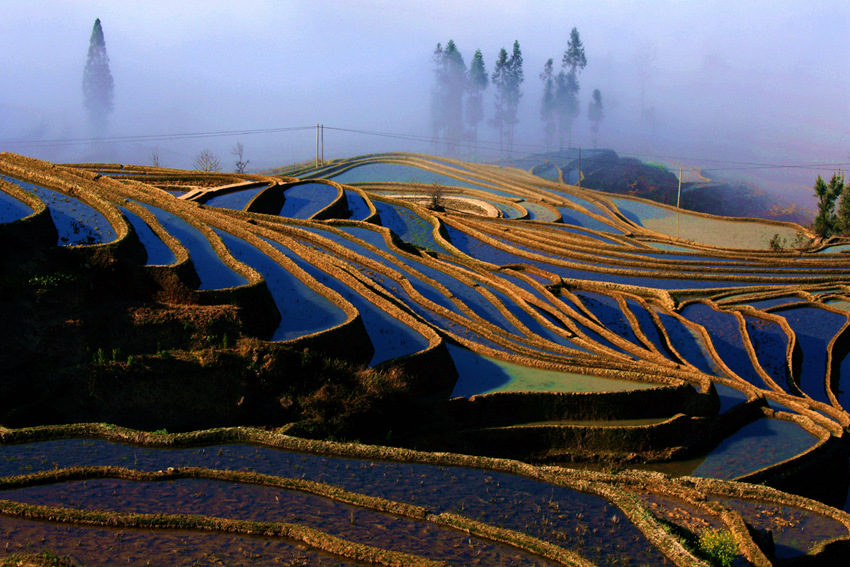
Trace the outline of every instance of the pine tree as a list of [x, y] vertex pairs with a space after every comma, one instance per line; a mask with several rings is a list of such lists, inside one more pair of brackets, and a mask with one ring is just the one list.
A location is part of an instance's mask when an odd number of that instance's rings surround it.
[[106, 49], [103, 31], [98, 17], [95, 22], [92, 30], [82, 85], [85, 105], [91, 124], [99, 134], [106, 129], [108, 115], [113, 111], [114, 83], [109, 67], [109, 59]]
[[482, 121], [484, 116], [483, 105], [483, 92], [489, 84], [489, 80], [481, 50], [477, 49], [470, 64], [468, 75], [468, 96], [466, 108], [466, 122], [472, 129], [471, 135], [473, 141], [477, 146], [477, 132], [478, 124]]
[[597, 137], [599, 128], [599, 124], [604, 118], [603, 104], [601, 97], [601, 93], [599, 89], [595, 89], [593, 92], [592, 99], [588, 106], [588, 117], [592, 124], [592, 131], [594, 135], [594, 148], [596, 148], [597, 142]]
[[548, 152], [549, 148], [552, 144], [552, 137], [555, 133], [555, 77], [553, 73], [555, 63], [550, 57], [543, 66], [543, 71], [540, 75], [540, 80], [543, 81], [543, 98], [540, 102], [540, 118], [545, 125], [543, 129], [546, 136], [546, 151]]
[[508, 57], [506, 49], [502, 48], [499, 53], [496, 62], [491, 78], [491, 82], [496, 90], [494, 115], [489, 123], [499, 132], [500, 154], [502, 151], [504, 137], [505, 113], [507, 94], [506, 95], [508, 75]]
[[508, 145], [509, 151], [513, 150], [514, 129], [518, 121], [518, 107], [522, 94], [520, 90], [520, 86], [524, 80], [524, 75], [522, 66], [523, 60], [518, 40], [514, 41], [512, 54], [508, 62], [507, 98], [505, 110], [505, 119], [508, 130]]
[[545, 125], [544, 127], [546, 151], [549, 152], [555, 130], [555, 97], [553, 67], [554, 63], [552, 57], [545, 62], [543, 72], [538, 76], [544, 84], [543, 96], [541, 102], [541, 118]]
[[559, 147], [562, 152], [564, 146], [563, 141], [565, 131], [569, 135], [568, 146], [572, 147], [572, 123], [575, 117], [578, 116], [580, 109], [577, 94], [579, 89], [575, 73], [571, 72], [564, 72], [563, 70], [556, 76], [555, 99], [555, 108], [558, 118]]
[[822, 237], [829, 237], [842, 223], [836, 215], [835, 210], [835, 203], [839, 196], [843, 193], [844, 185], [844, 177], [842, 172], [834, 173], [828, 185], [819, 174], [815, 183], [814, 188], [815, 195], [818, 199], [818, 213], [813, 223], [812, 227], [817, 234]]
[[559, 116], [559, 134], [561, 149], [563, 151], [563, 134], [565, 129], [569, 136], [569, 145], [572, 146], [572, 124], [574, 119], [579, 113], [578, 93], [579, 89], [578, 75], [585, 67], [587, 63], [584, 48], [577, 28], [573, 27], [571, 31], [567, 49], [562, 57], [562, 71], [558, 77], [556, 95], [556, 110]]
[[843, 173], [839, 172], [840, 178], [840, 183], [842, 187], [840, 194], [840, 199], [837, 213], [836, 226], [839, 232], [846, 235], [850, 230], [850, 183], [846, 183], [844, 177]]
[[462, 56], [454, 42], [450, 40], [443, 49], [439, 43], [434, 52], [436, 87], [432, 95], [432, 127], [436, 138], [444, 137], [447, 152], [451, 155], [456, 153], [457, 144], [463, 137], [464, 132], [463, 111], [463, 96], [467, 88], [466, 67]]
[[508, 58], [507, 52], [503, 47], [500, 51], [491, 78], [493, 84], [497, 91], [496, 96], [496, 112], [491, 124], [499, 130], [501, 152], [503, 141], [507, 142], [508, 148], [512, 150], [514, 128], [518, 121], [517, 115], [519, 102], [521, 95], [520, 86], [524, 79], [524, 75], [522, 67], [523, 60], [520, 48], [519, 41], [514, 41], [512, 56]]

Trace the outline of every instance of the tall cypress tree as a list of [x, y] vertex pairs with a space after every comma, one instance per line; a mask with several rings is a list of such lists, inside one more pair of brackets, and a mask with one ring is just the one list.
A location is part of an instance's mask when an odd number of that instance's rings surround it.
[[91, 124], [98, 133], [104, 132], [107, 124], [107, 117], [113, 111], [114, 83], [109, 67], [109, 59], [106, 49], [103, 31], [98, 17], [95, 21], [92, 31], [86, 64], [83, 77], [83, 85], [84, 102]]

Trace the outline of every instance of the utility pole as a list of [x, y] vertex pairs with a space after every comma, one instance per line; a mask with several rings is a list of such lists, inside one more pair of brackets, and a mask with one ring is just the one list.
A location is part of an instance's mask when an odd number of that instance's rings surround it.
[[324, 127], [325, 126], [321, 125], [321, 161], [323, 165], [324, 163]]
[[316, 153], [315, 168], [318, 169], [319, 167], [319, 148], [320, 132], [320, 128], [318, 122], [316, 125]]
[[579, 161], [578, 170], [578, 188], [581, 188], [582, 173], [581, 166], [581, 149], [579, 146], [578, 151], [578, 163]]
[[680, 167], [678, 183], [677, 206], [677, 240], [680, 236], [680, 212], [679, 210], [680, 206], [680, 202], [682, 182], [682, 167]]

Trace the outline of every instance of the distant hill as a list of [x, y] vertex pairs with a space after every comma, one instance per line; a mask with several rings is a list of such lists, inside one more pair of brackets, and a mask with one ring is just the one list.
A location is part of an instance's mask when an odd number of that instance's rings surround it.
[[[702, 182], [684, 182], [682, 188], [681, 205], [684, 209], [724, 216], [760, 218], [793, 222], [807, 226], [813, 219], [812, 213], [791, 202], [770, 194], [747, 182], [720, 179], [707, 171], [703, 171], [703, 177], [712, 179]], [[622, 157], [610, 149], [582, 150], [580, 166], [583, 174], [582, 187], [617, 194], [631, 195], [675, 206], [678, 192], [678, 176], [664, 165], [644, 162], [632, 157]], [[558, 181], [560, 169], [564, 182], [576, 184], [578, 180], [579, 160], [578, 150], [539, 154], [503, 163], [525, 169], [545, 179]]]

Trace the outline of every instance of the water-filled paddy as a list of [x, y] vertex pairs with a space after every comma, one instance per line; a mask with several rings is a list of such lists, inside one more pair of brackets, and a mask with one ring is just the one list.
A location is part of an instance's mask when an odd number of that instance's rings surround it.
[[671, 356], [663, 338], [647, 308], [632, 298], [626, 298], [626, 303], [629, 310], [635, 317], [642, 333], [652, 344], [658, 352], [670, 358]]
[[622, 214], [640, 226], [663, 234], [709, 245], [729, 248], [768, 249], [770, 239], [776, 234], [790, 240], [795, 238], [797, 230], [792, 227], [771, 225], [755, 222], [739, 222], [707, 217], [698, 216], [645, 203], [618, 198], [611, 198]]
[[617, 234], [623, 234], [623, 231], [615, 227], [605, 223], [587, 214], [571, 208], [562, 207], [558, 207], [558, 210], [561, 214], [563, 224], [585, 228], [602, 232]]
[[10, 195], [0, 190], [0, 223], [12, 222], [26, 217], [33, 213], [32, 208]]
[[297, 278], [282, 266], [253, 246], [241, 239], [220, 231], [216, 231], [222, 238], [229, 251], [239, 260], [257, 270], [264, 278], [281, 316], [280, 323], [270, 340], [275, 341], [287, 341], [334, 327], [346, 321], [348, 317], [344, 310]]
[[549, 208], [539, 204], [526, 201], [520, 204], [528, 211], [530, 220], [534, 220], [542, 222], [556, 222], [560, 216]]
[[270, 186], [264, 184], [263, 186], [240, 190], [213, 196], [209, 199], [205, 201], [206, 205], [214, 207], [225, 208], [240, 211], [244, 209], [254, 197]]
[[493, 392], [541, 391], [546, 392], [601, 392], [645, 389], [660, 386], [653, 383], [610, 379], [588, 375], [584, 375], [527, 367], [487, 357], [448, 343], [449, 350], [459, 375], [452, 397], [470, 397], [474, 395]]
[[764, 319], [745, 316], [746, 329], [758, 360], [762, 368], [782, 390], [788, 391], [787, 378], [790, 373], [787, 358], [789, 337], [778, 323]]
[[[698, 279], [701, 273], [685, 274], [675, 273], [670, 276], [686, 276], [681, 278], [659, 278], [624, 275], [580, 269], [558, 265], [528, 258], [499, 249], [452, 226], [444, 225], [450, 243], [462, 252], [476, 259], [497, 265], [522, 264], [534, 266], [565, 278], [595, 281], [603, 281], [663, 289], [703, 289], [746, 286], [760, 284], [737, 281], [713, 281]], [[655, 274], [646, 269], [647, 276]], [[687, 279], [688, 275], [695, 279]]]
[[777, 313], [784, 317], [795, 334], [803, 355], [803, 359], [798, 379], [801, 390], [814, 399], [830, 405], [829, 399], [826, 394], [827, 356], [827, 345], [847, 321], [847, 316], [815, 307], [793, 307]]
[[755, 308], [763, 310], [769, 308], [803, 302], [804, 299], [797, 297], [784, 297], [742, 302]]
[[438, 173], [429, 171], [410, 165], [390, 163], [370, 163], [354, 167], [338, 174], [332, 174], [329, 178], [340, 183], [375, 182], [393, 182], [431, 184], [436, 183], [447, 186], [455, 186], [476, 189], [486, 189], [480, 185]]
[[101, 213], [76, 198], [4, 175], [0, 175], [1, 179], [15, 184], [39, 197], [47, 206], [59, 236], [57, 245], [88, 245], [112, 242], [118, 236], [112, 226]]
[[404, 242], [433, 251], [449, 254], [449, 252], [435, 241], [433, 233], [435, 227], [411, 209], [406, 207], [395, 205], [375, 200], [374, 204], [381, 220], [381, 224], [396, 233]]
[[[499, 558], [516, 550], [476, 538], [471, 538], [462, 532], [430, 523], [377, 512], [300, 492], [246, 484], [228, 483], [202, 479], [183, 479], [161, 482], [141, 482], [107, 479], [95, 479], [0, 492], [1, 498], [30, 504], [145, 514], [195, 514], [239, 520], [290, 523], [302, 525], [354, 542], [464, 565], [476, 562], [488, 565], [500, 563]], [[523, 563], [542, 565], [549, 564], [523, 553]]]
[[428, 348], [428, 340], [421, 334], [367, 300], [364, 296], [356, 292], [352, 288], [329, 275], [312, 264], [307, 262], [279, 243], [271, 243], [278, 249], [321, 283], [340, 294], [358, 310], [374, 349], [374, 353], [370, 363], [370, 367], [397, 357], [412, 354]]
[[207, 237], [198, 229], [176, 215], [154, 206], [141, 203], [154, 214], [160, 224], [189, 251], [190, 257], [201, 283], [198, 289], [220, 289], [248, 284], [247, 279], [225, 264], [215, 251]]
[[818, 543], [848, 535], [847, 528], [836, 520], [798, 508], [754, 501], [717, 498], [719, 502], [729, 508], [739, 512], [748, 523], [756, 528], [771, 531], [776, 547], [775, 554], [778, 559], [788, 559], [804, 555]]
[[319, 567], [365, 567], [363, 563], [343, 559], [337, 556], [319, 552], [292, 541], [255, 537], [248, 537], [173, 530], [144, 531], [131, 529], [95, 528], [40, 522], [0, 516], [0, 539], [6, 543], [4, 551], [11, 553], [28, 553], [35, 550], [44, 549], [88, 567], [112, 567], [118, 564], [136, 566], [164, 565], [185, 567], [214, 564], [223, 565], [307, 565]]
[[305, 183], [289, 187], [284, 193], [285, 201], [279, 213], [283, 217], [301, 219], [308, 219], [332, 203], [338, 194], [338, 189], [328, 184], [318, 183]]
[[822, 249], [817, 253], [839, 253], [843, 252], [850, 251], [850, 244], [842, 244], [844, 245], [829, 246]]
[[346, 190], [344, 191], [350, 214], [350, 220], [364, 220], [370, 216], [371, 212], [367, 203], [359, 194], [351, 190]]
[[720, 358], [732, 371], [751, 384], [759, 388], [766, 388], [764, 381], [755, 368], [744, 345], [742, 336], [737, 318], [731, 313], [719, 312], [707, 304], [695, 303], [687, 306], [681, 311], [681, 315], [691, 321], [701, 325], [709, 332], [712, 343]]
[[587, 292], [576, 292], [575, 294], [586, 308], [600, 321], [605, 328], [622, 338], [641, 348], [645, 348], [641, 341], [636, 336], [629, 321], [621, 309], [616, 299], [612, 297], [597, 293]]
[[[168, 467], [196, 466], [224, 470], [246, 470], [331, 484], [354, 492], [427, 507], [435, 513], [452, 512], [490, 524], [524, 532], [575, 551], [598, 564], [609, 564], [609, 559], [627, 554], [637, 563], [663, 564], [663, 558], [619, 510], [602, 498], [510, 474], [458, 467], [382, 462], [301, 454], [247, 445], [228, 445], [181, 449], [150, 449], [93, 440], [70, 439], [0, 447], [0, 476], [69, 466], [114, 465], [149, 471], [163, 470]], [[254, 498], [242, 499], [230, 488], [218, 496], [190, 487], [181, 497], [192, 505], [197, 498], [200, 505], [214, 497], [226, 510], [235, 509], [242, 513], [266, 513], [252, 508], [268, 508], [273, 513], [280, 509], [276, 501], [266, 507], [256, 506]], [[367, 530], [381, 530], [363, 519], [361, 526]], [[353, 519], [357, 525], [364, 516], [358, 509]], [[351, 515], [343, 513], [342, 526], [351, 522]], [[316, 514], [315, 510], [307, 508], [302, 514]], [[590, 538], [592, 545], [585, 545], [585, 538]], [[600, 531], [605, 537], [594, 536]]]
[[145, 248], [147, 256], [146, 265], [170, 265], [176, 262], [176, 257], [174, 253], [153, 231], [140, 217], [123, 207], [119, 207], [120, 211], [125, 215], [133, 227], [139, 239]]
[[681, 357], [701, 371], [710, 375], [721, 375], [720, 369], [711, 357], [702, 337], [698, 332], [686, 325], [678, 319], [660, 310], [655, 310], [659, 317], [672, 346]]
[[695, 476], [725, 479], [731, 479], [748, 474], [796, 456], [808, 450], [817, 443], [817, 439], [795, 423], [777, 419], [759, 419], [723, 440], [715, 449], [710, 452], [691, 474]]

